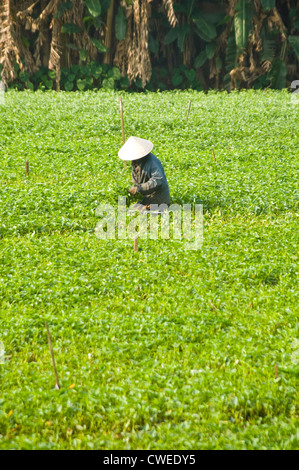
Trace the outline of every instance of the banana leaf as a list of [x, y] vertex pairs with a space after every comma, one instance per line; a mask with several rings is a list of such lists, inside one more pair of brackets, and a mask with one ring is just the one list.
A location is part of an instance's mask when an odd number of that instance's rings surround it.
[[295, 53], [298, 59], [299, 59], [299, 36], [291, 36], [291, 34], [288, 38], [288, 41], [292, 49]]
[[236, 13], [234, 17], [235, 41], [238, 51], [244, 50], [247, 46], [249, 33], [251, 28], [252, 20], [252, 5], [248, 1], [244, 0], [239, 0], [236, 6]]

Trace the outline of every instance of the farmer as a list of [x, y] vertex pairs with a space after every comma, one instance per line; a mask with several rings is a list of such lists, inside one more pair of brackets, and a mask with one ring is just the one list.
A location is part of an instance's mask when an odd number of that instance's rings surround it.
[[137, 209], [142, 212], [142, 211], [150, 209], [150, 204], [163, 204], [170, 205], [170, 197], [168, 184], [164, 170], [162, 165], [158, 158], [151, 152], [153, 145], [150, 141], [131, 136], [119, 151], [118, 154], [122, 160], [131, 161], [132, 169], [132, 181], [134, 185], [133, 187], [129, 189], [129, 193], [134, 196], [140, 193], [143, 197], [139, 203], [134, 206], [134, 209]]

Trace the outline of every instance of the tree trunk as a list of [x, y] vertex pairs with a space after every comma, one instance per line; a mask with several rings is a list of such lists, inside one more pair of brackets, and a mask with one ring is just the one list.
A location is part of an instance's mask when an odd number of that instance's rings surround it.
[[0, 64], [2, 68], [1, 78], [5, 84], [14, 78], [14, 70], [13, 66], [15, 58], [19, 59], [11, 32], [11, 17], [10, 0], [4, 0], [0, 6]]
[[60, 89], [60, 64], [62, 52], [61, 37], [61, 27], [62, 23], [61, 18], [57, 18], [59, 0], [56, 0], [53, 13], [52, 38], [51, 43], [49, 61], [49, 66], [48, 66], [50, 70], [56, 70], [56, 90], [59, 91]]
[[[45, 39], [42, 46], [42, 63], [44, 67], [48, 67], [50, 52], [50, 33], [49, 26], [48, 24], [44, 26], [42, 32], [44, 36]], [[45, 7], [46, 8], [48, 1], [49, 0], [43, 0], [41, 4], [41, 10], [43, 11]]]

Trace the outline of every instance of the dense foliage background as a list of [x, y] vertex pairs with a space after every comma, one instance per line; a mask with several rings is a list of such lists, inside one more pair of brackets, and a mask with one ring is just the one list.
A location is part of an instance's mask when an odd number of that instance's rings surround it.
[[259, 88], [271, 87], [279, 89], [289, 86], [298, 76], [299, 42], [299, 4], [298, 0], [142, 0], [2, 0], [0, 7], [0, 63], [4, 82], [18, 88], [80, 90], [99, 88], [146, 89], [192, 88], [200, 90], [242, 87]]

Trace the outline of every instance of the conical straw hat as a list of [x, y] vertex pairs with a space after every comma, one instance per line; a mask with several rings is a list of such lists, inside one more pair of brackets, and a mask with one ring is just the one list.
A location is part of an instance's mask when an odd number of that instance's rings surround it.
[[139, 159], [144, 157], [149, 154], [152, 150], [154, 146], [150, 141], [137, 137], [131, 136], [119, 151], [118, 155], [122, 160], [131, 161]]

